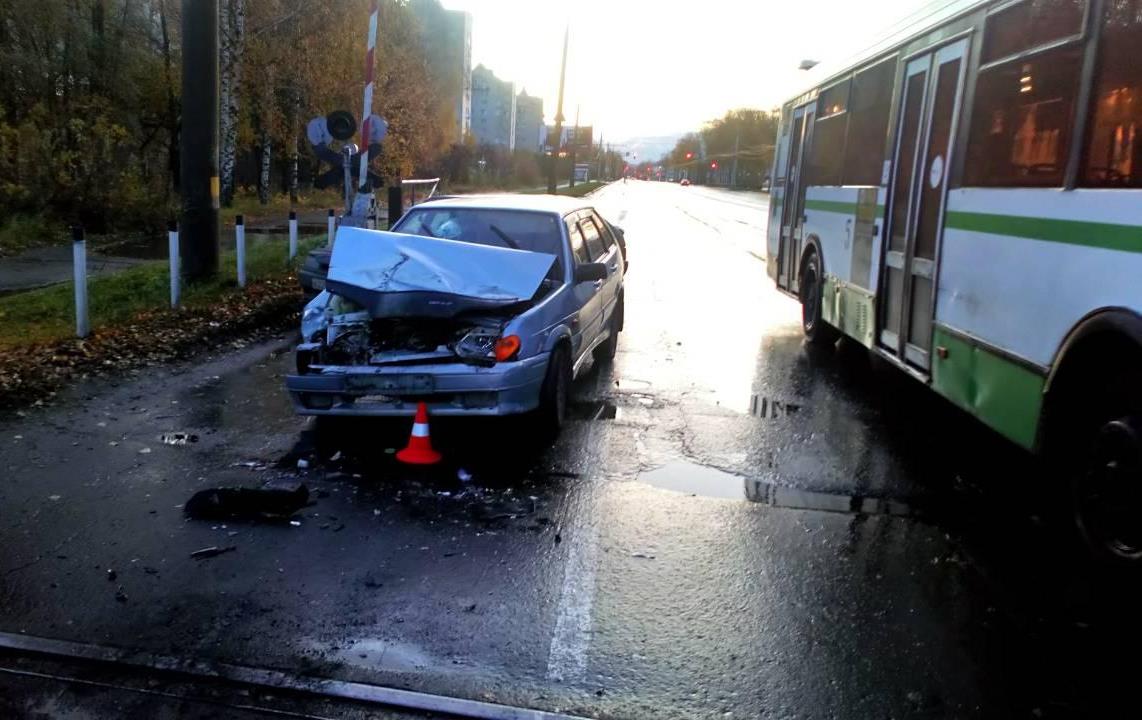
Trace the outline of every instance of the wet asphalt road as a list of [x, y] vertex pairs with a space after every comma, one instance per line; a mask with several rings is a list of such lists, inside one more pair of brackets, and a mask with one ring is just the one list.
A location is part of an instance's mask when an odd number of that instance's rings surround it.
[[[1133, 686], [1139, 633], [1136, 588], [1088, 570], [1052, 517], [1055, 495], [1041, 467], [849, 344], [814, 354], [800, 340], [798, 304], [774, 291], [763, 262], [766, 197], [630, 180], [596, 195], [599, 210], [626, 230], [630, 251], [626, 326], [614, 366], [596, 368], [575, 384], [575, 419], [553, 447], [536, 446], [520, 423], [433, 423], [433, 440], [446, 454], [445, 466], [421, 474], [399, 467], [389, 454], [407, 438], [407, 423], [362, 423], [318, 434], [311, 422], [294, 416], [282, 389], [291, 343], [214, 348], [197, 363], [92, 382], [0, 424], [0, 631], [243, 664], [595, 717], [670, 718], [1076, 717], [1118, 715]], [[306, 481], [315, 498], [296, 525], [186, 521], [180, 507], [196, 489], [256, 483]], [[42, 686], [0, 673], [0, 707], [13, 715], [43, 706]], [[208, 545], [236, 550], [204, 561], [188, 556]], [[55, 702], [79, 718], [90, 696]], [[162, 434], [194, 433], [197, 442], [168, 446]]]

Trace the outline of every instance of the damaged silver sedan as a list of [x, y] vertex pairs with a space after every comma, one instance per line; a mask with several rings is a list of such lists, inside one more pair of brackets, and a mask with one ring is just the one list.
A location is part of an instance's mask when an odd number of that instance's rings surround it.
[[580, 200], [550, 196], [505, 195], [431, 201], [411, 209], [389, 233], [344, 227], [336, 236], [325, 290], [304, 307], [301, 344], [296, 348], [297, 374], [286, 377], [287, 388], [299, 413], [323, 416], [410, 416], [422, 400], [436, 416], [498, 416], [536, 412], [546, 429], [557, 430], [565, 418], [570, 384], [592, 358], [602, 362], [614, 356], [623, 322], [623, 278], [627, 267], [623, 234]]

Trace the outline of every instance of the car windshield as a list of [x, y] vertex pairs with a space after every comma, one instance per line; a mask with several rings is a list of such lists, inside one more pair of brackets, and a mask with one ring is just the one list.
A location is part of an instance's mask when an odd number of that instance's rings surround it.
[[516, 210], [439, 207], [422, 207], [411, 210], [394, 230], [398, 232], [527, 251], [545, 253], [561, 257], [561, 239], [557, 217], [551, 214]]

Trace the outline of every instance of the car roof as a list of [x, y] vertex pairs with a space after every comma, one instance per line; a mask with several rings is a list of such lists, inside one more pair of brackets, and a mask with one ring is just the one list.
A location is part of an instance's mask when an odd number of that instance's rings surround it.
[[492, 209], [513, 210], [565, 214], [592, 206], [581, 198], [543, 194], [517, 194], [501, 193], [494, 194], [459, 196], [431, 199], [417, 205], [416, 207], [430, 205], [434, 208], [441, 207], [448, 207], [472, 209]]

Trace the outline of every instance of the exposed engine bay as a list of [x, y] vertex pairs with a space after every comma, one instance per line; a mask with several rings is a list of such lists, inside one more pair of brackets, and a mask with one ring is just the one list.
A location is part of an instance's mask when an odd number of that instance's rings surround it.
[[301, 317], [303, 343], [297, 347], [297, 367], [301, 375], [331, 369], [336, 373], [349, 368], [460, 362], [480, 366], [494, 366], [497, 360], [511, 359], [519, 348], [519, 337], [502, 338], [505, 326], [560, 286], [564, 278], [554, 271], [556, 255], [440, 239], [347, 227], [338, 231], [324, 290], [306, 306]]
[[478, 365], [494, 365], [494, 346], [511, 314], [462, 314], [451, 318], [419, 317], [371, 318], [368, 313], [344, 298], [332, 296], [324, 311], [323, 327], [312, 335], [299, 349], [299, 370], [317, 369], [321, 366], [375, 366], [457, 361]]

